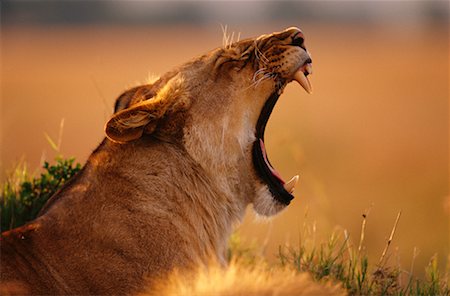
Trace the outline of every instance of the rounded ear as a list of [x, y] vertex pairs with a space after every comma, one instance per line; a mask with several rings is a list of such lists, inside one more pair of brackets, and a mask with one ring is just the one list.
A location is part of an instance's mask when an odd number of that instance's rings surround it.
[[121, 94], [116, 100], [114, 107], [114, 113], [116, 113], [129, 107], [132, 103], [133, 98], [135, 97], [136, 93], [141, 86], [139, 86], [130, 89]]
[[138, 139], [145, 133], [149, 134], [153, 133], [157, 126], [160, 119], [168, 114], [176, 112], [186, 108], [190, 102], [188, 93], [183, 87], [183, 80], [177, 75], [168, 82], [165, 86], [160, 89], [156, 95], [150, 99], [144, 100], [129, 107], [121, 110], [114, 114], [105, 126], [105, 132], [107, 137], [114, 142], [123, 143]]
[[130, 108], [120, 111], [114, 114], [110, 120], [106, 123], [105, 130], [106, 136], [111, 140], [115, 142], [123, 143], [131, 141], [140, 138], [142, 135], [145, 127], [150, 123], [151, 119], [150, 111], [144, 109], [142, 105], [140, 106], [134, 106]]
[[130, 89], [121, 94], [116, 100], [114, 108], [114, 114], [120, 111], [130, 107], [142, 101], [147, 100], [155, 96], [156, 92], [153, 89], [151, 84], [145, 84], [147, 85], [142, 85], [134, 87]]

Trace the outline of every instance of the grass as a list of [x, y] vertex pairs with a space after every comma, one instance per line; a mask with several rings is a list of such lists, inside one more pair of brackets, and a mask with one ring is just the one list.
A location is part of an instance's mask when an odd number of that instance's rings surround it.
[[343, 237], [333, 234], [327, 241], [311, 249], [301, 246], [297, 248], [287, 247], [280, 247], [279, 256], [280, 264], [296, 270], [300, 272], [309, 272], [317, 281], [328, 280], [340, 282], [350, 295], [450, 295], [450, 291], [448, 283], [449, 277], [448, 270], [445, 275], [441, 275], [439, 271], [436, 256], [432, 257], [428, 265], [425, 269], [426, 277], [424, 280], [415, 279], [411, 272], [406, 272], [399, 266], [377, 265], [379, 264], [372, 265], [367, 256], [364, 252], [359, 252], [350, 245], [348, 237]]
[[[317, 245], [314, 241], [315, 226], [304, 224], [300, 234], [300, 241], [298, 246], [280, 246], [278, 252], [278, 262], [269, 266], [273, 268], [280, 268], [310, 273], [315, 280], [321, 282], [326, 282], [330, 281], [340, 283], [349, 295], [450, 295], [450, 289], [449, 284], [450, 276], [449, 263], [447, 269], [444, 275], [439, 271], [436, 255], [432, 257], [429, 263], [425, 268], [425, 279], [415, 278], [412, 272], [414, 266], [414, 262], [408, 272], [400, 266], [388, 265], [387, 260], [389, 252], [389, 247], [394, 237], [400, 217], [400, 212], [396, 219], [389, 238], [378, 262], [374, 263], [369, 260], [364, 247], [365, 229], [368, 213], [364, 213], [363, 218], [360, 239], [357, 245], [352, 244], [349, 234], [344, 230], [338, 230], [332, 233], [328, 239]], [[236, 243], [239, 239], [232, 237], [228, 258], [242, 257], [244, 262], [259, 264], [265, 258], [258, 258], [259, 252], [255, 249], [243, 247]], [[413, 259], [417, 258], [417, 251], [415, 250]]]
[[[398, 266], [387, 265], [390, 244], [394, 238], [398, 222], [400, 218], [400, 212], [397, 217], [386, 245], [377, 263], [370, 262], [364, 248], [365, 230], [369, 210], [363, 216], [359, 243], [355, 246], [346, 230], [334, 231], [328, 239], [317, 245], [314, 240], [315, 234], [315, 228], [305, 222], [301, 231], [298, 246], [279, 246], [278, 262], [269, 264], [257, 249], [255, 245], [245, 247], [236, 233], [231, 237], [227, 256], [230, 261], [237, 260], [241, 263], [251, 268], [267, 268], [271, 270], [279, 269], [310, 273], [315, 280], [321, 282], [331, 281], [338, 283], [352, 295], [450, 295], [449, 280], [449, 269], [444, 275], [438, 270], [437, 255], [433, 257], [425, 268], [425, 279], [417, 279], [412, 275], [413, 264], [408, 272]], [[81, 169], [81, 165], [75, 162], [73, 158], [66, 159], [60, 156], [55, 159], [55, 164], [44, 163], [42, 173], [37, 177], [30, 176], [25, 162], [18, 165], [1, 186], [0, 206], [1, 224], [1, 232], [17, 227], [35, 218], [44, 204], [64, 183]], [[413, 258], [417, 257], [416, 250]]]
[[34, 219], [38, 216], [40, 210], [50, 197], [69, 179], [81, 169], [81, 164], [75, 164], [73, 158], [66, 159], [60, 156], [55, 159], [55, 164], [44, 163], [42, 172], [39, 177], [31, 177], [28, 171], [26, 164], [22, 163], [16, 167], [12, 174], [9, 175], [1, 187], [0, 206], [0, 213], [1, 219], [0, 224], [0, 228], [2, 232], [22, 225]]

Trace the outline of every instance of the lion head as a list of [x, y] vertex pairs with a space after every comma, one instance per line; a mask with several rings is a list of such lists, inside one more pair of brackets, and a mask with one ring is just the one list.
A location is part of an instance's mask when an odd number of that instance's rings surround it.
[[262, 215], [269, 216], [275, 214], [287, 206], [294, 197], [292, 193], [299, 176], [295, 176], [287, 183], [270, 163], [264, 144], [264, 131], [271, 113], [279, 97], [288, 83], [295, 80], [310, 94], [311, 85], [307, 77], [312, 72], [310, 56], [305, 46], [303, 33], [297, 28], [290, 28], [283, 31], [237, 42], [227, 46], [215, 49], [167, 73], [152, 84], [143, 85], [130, 89], [120, 96], [116, 102], [115, 113], [107, 123], [105, 128], [107, 137], [118, 145], [122, 145], [148, 137], [177, 144], [197, 163], [202, 167], [214, 184], [227, 199], [245, 205], [252, 203], [256, 212]]

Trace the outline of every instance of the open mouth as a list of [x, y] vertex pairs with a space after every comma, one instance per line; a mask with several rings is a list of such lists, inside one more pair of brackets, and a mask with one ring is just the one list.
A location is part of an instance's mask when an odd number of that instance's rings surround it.
[[[298, 175], [294, 176], [286, 183], [280, 174], [271, 164], [268, 158], [264, 143], [264, 134], [267, 123], [275, 105], [280, 95], [277, 89], [275, 92], [270, 95], [263, 108], [257, 122], [256, 129], [256, 140], [253, 145], [253, 162], [256, 170], [263, 181], [267, 184], [269, 189], [275, 200], [283, 204], [288, 205], [294, 197], [293, 194], [294, 188], [299, 179]], [[308, 59], [295, 73], [292, 79], [296, 81], [304, 88], [307, 93], [312, 93], [312, 86], [307, 76], [312, 73], [311, 59]]]

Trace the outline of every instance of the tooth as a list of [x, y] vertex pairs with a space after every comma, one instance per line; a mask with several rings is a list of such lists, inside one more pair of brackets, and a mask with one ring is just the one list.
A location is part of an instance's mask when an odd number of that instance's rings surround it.
[[312, 92], [312, 87], [308, 79], [301, 70], [299, 70], [295, 73], [294, 77], [294, 81], [295, 80], [305, 89], [307, 93], [311, 94]]
[[288, 182], [283, 185], [285, 190], [291, 193], [294, 191], [294, 188], [298, 181], [299, 177], [300, 176], [296, 175], [290, 179]]
[[313, 74], [312, 65], [313, 64], [308, 63], [307, 65], [306, 63], [305, 69], [309, 74]]

